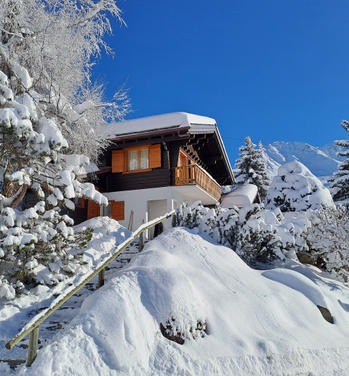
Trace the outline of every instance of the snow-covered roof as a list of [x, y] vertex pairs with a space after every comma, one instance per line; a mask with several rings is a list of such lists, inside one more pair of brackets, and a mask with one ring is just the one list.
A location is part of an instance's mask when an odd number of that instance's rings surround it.
[[222, 196], [222, 201], [221, 205], [225, 208], [231, 208], [235, 206], [239, 207], [243, 207], [249, 205], [253, 203], [257, 195], [258, 191], [257, 186], [250, 184], [245, 184], [241, 185], [237, 185], [232, 187], [232, 191]]
[[151, 116], [130, 120], [126, 120], [108, 125], [106, 125], [103, 129], [105, 136], [111, 139], [121, 136], [131, 135], [137, 133], [143, 133], [153, 131], [168, 130], [166, 129], [189, 128], [189, 133], [212, 133], [215, 131], [216, 123], [215, 119], [199, 115], [182, 112], [173, 112], [175, 113], [170, 113]]

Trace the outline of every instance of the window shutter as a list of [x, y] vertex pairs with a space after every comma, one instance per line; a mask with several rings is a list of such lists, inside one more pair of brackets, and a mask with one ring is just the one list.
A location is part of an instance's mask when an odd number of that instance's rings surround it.
[[125, 162], [124, 151], [122, 150], [113, 150], [112, 153], [112, 172], [114, 173], [119, 172], [123, 172], [125, 169]]
[[109, 204], [111, 204], [111, 217], [116, 220], [124, 220], [125, 218], [125, 205], [124, 201], [110, 201]]
[[88, 199], [87, 212], [87, 219], [89, 219], [100, 216], [100, 209], [99, 205], [94, 202], [95, 201], [89, 200]]
[[78, 208], [85, 208], [85, 199], [81, 198], [79, 198], [77, 204], [75, 205], [77, 209]]
[[159, 144], [155, 144], [157, 145], [150, 145], [149, 150], [149, 168], [156, 168], [161, 167], [161, 145]]

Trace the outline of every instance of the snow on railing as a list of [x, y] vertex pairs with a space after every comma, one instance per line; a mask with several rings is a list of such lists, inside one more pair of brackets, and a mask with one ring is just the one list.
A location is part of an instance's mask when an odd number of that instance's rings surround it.
[[30, 366], [36, 358], [38, 345], [39, 330], [40, 324], [44, 321], [66, 302], [99, 273], [99, 278], [98, 287], [101, 287], [104, 283], [105, 268], [117, 257], [135, 240], [139, 237], [139, 249], [141, 250], [144, 245], [144, 232], [167, 219], [174, 216], [177, 210], [173, 210], [164, 215], [141, 225], [138, 229], [134, 231], [130, 237], [116, 247], [115, 251], [107, 260], [83, 277], [79, 283], [72, 286], [63, 293], [53, 300], [50, 306], [35, 316], [21, 329], [19, 333], [6, 344], [6, 349], [11, 349], [25, 337], [30, 334], [27, 355], [26, 365]]

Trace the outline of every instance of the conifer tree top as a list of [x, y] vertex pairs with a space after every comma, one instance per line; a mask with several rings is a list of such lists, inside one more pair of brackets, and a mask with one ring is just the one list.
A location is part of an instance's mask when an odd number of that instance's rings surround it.
[[[347, 158], [339, 164], [338, 169], [330, 179], [331, 185], [331, 191], [334, 201], [342, 204], [349, 205], [349, 140], [338, 140], [334, 142], [339, 146], [343, 148], [338, 154], [339, 155]], [[343, 119], [341, 125], [347, 132], [349, 135], [349, 122]]]

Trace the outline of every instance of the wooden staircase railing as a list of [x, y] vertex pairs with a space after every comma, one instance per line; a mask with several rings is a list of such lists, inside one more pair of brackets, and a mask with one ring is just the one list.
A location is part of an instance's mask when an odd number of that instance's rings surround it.
[[144, 232], [149, 229], [171, 217], [174, 221], [176, 211], [172, 209], [172, 211], [162, 216], [141, 225], [137, 230], [133, 232], [131, 236], [122, 243], [117, 246], [113, 254], [99, 266], [95, 269], [86, 274], [82, 280], [78, 285], [69, 287], [66, 291], [55, 299], [53, 301], [49, 307], [42, 311], [34, 317], [23, 327], [19, 333], [6, 344], [6, 349], [11, 349], [26, 336], [29, 335], [29, 344], [27, 352], [27, 358], [26, 365], [30, 366], [36, 358], [38, 346], [39, 330], [40, 324], [44, 321], [82, 288], [92, 279], [98, 274], [99, 276], [99, 280], [98, 287], [101, 287], [104, 283], [105, 268], [117, 257], [135, 240], [139, 238], [138, 246], [140, 250], [143, 248], [144, 242]]

